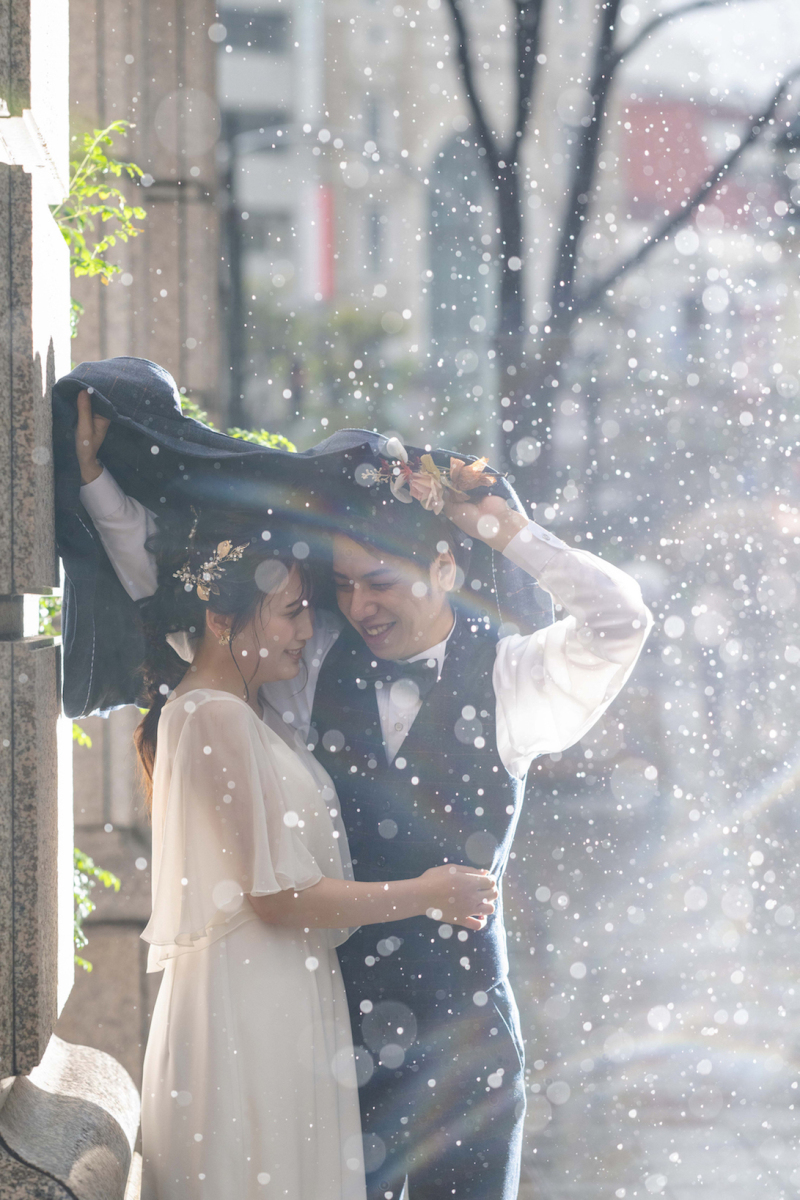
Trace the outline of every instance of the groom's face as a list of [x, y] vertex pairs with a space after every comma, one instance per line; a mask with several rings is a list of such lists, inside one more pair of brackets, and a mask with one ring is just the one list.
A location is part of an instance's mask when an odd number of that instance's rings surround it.
[[333, 570], [339, 608], [351, 625], [357, 630], [376, 657], [392, 660], [403, 660], [434, 646], [450, 633], [453, 617], [448, 594], [455, 584], [456, 569], [452, 553], [440, 554], [429, 567], [424, 567], [412, 560], [383, 553], [342, 536], [333, 538]]

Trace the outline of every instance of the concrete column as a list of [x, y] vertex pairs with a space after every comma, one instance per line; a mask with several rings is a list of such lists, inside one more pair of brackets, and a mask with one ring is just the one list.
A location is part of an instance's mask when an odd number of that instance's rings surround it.
[[135, 161], [146, 173], [142, 184], [124, 184], [130, 199], [148, 211], [139, 237], [111, 252], [124, 271], [106, 288], [91, 279], [77, 281], [73, 294], [86, 306], [72, 353], [75, 361], [122, 355], [144, 356], [163, 365], [202, 407], [220, 415], [218, 331], [219, 228], [214, 202], [216, 187], [215, 147], [221, 128], [215, 96], [215, 49], [206, 32], [216, 19], [213, 0], [70, 0], [71, 117], [73, 134], [91, 131], [122, 118], [136, 127], [114, 147], [118, 158]]
[[[69, 368], [69, 272], [67, 248], [47, 208], [62, 199], [66, 189], [67, 3], [32, 0], [11, 6], [9, 28], [0, 31], [0, 85], [6, 116], [0, 117], [0, 347], [0, 727], [0, 947], [0, 1076], [28, 1071], [41, 1060], [57, 1016], [59, 996], [58, 962], [65, 968], [61, 999], [65, 999], [71, 983], [71, 956], [57, 952], [59, 940], [72, 939], [69, 924], [58, 929], [58, 889], [71, 893], [71, 863], [59, 858], [56, 719], [58, 714], [57, 657], [52, 638], [38, 637], [38, 594], [49, 592], [58, 582], [53, 530], [50, 390], [56, 376]], [[70, 812], [60, 814], [71, 828]]]
[[62, 201], [68, 189], [68, 0], [15, 0], [0, 5], [0, 1199], [31, 1197], [123, 1200], [138, 1121], [138, 1094], [121, 1066], [97, 1051], [69, 1045], [52, 1036], [54, 1024], [73, 983], [71, 744], [68, 723], [59, 738], [58, 656], [53, 638], [38, 636], [38, 601], [59, 583], [54, 540], [50, 390], [56, 378], [69, 370], [69, 255], [48, 207]]

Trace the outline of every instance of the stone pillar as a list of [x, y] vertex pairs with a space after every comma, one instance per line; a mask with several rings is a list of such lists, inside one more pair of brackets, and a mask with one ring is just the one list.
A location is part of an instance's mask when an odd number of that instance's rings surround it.
[[59, 584], [54, 539], [50, 390], [56, 378], [69, 370], [69, 255], [48, 207], [62, 201], [68, 189], [68, 0], [15, 0], [0, 7], [0, 1199], [30, 1197], [123, 1200], [138, 1122], [138, 1094], [126, 1072], [105, 1054], [64, 1043], [51, 1034], [73, 980], [71, 747], [69, 723], [59, 722], [58, 653], [53, 638], [38, 635], [38, 599]]
[[[58, 928], [58, 890], [71, 891], [71, 865], [62, 853], [59, 873], [59, 828], [56, 725], [58, 712], [57, 655], [52, 639], [38, 636], [38, 596], [58, 585], [58, 574], [54, 544], [50, 390], [56, 376], [69, 368], [69, 269], [67, 248], [47, 208], [64, 197], [67, 179], [67, 66], [64, 48], [67, 32], [67, 1], [30, 0], [3, 10], [11, 15], [10, 29], [0, 29], [0, 85], [6, 116], [0, 117], [0, 435], [0, 857], [0, 1076], [28, 1071], [39, 1063], [71, 983], [69, 955], [58, 948], [71, 937], [69, 926]], [[60, 815], [69, 826], [66, 847], [71, 839], [71, 815], [66, 811]], [[58, 962], [65, 970], [59, 998]]]
[[219, 232], [214, 200], [216, 188], [215, 148], [221, 127], [216, 99], [215, 48], [206, 33], [215, 20], [214, 0], [70, 0], [71, 132], [77, 136], [123, 118], [136, 126], [114, 146], [119, 158], [135, 161], [146, 172], [142, 185], [125, 184], [130, 199], [147, 210], [140, 235], [126, 245], [118, 244], [110, 254], [125, 272], [105, 288], [95, 279], [78, 280], [73, 292], [85, 307], [73, 353], [75, 361], [129, 354], [148, 358], [171, 370], [179, 385], [204, 408], [222, 418], [219, 402], [218, 321]]

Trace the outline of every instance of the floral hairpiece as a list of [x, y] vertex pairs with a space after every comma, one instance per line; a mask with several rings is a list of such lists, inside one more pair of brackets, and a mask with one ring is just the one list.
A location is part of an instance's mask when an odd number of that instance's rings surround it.
[[187, 592], [196, 588], [198, 597], [204, 602], [208, 602], [211, 593], [219, 594], [218, 582], [228, 565], [241, 559], [250, 542], [234, 547], [228, 539], [219, 543], [214, 554], [193, 573], [188, 562], [172, 575], [182, 581]]
[[410, 460], [406, 450], [397, 437], [387, 440], [385, 448], [393, 460], [382, 458], [380, 467], [364, 466], [359, 469], [358, 480], [367, 485], [388, 482], [395, 498], [404, 503], [412, 503], [416, 498], [426, 510], [439, 514], [443, 511], [446, 494], [454, 501], [467, 502], [470, 498], [469, 493], [478, 488], [491, 486], [497, 482], [497, 476], [486, 471], [488, 460], [483, 458], [467, 463], [451, 456], [449, 468], [438, 467], [428, 452]]

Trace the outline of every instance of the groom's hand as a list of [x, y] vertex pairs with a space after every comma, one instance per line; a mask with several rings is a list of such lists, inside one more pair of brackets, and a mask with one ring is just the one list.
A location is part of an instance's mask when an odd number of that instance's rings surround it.
[[479, 539], [501, 553], [514, 536], [527, 526], [528, 518], [522, 513], [509, 507], [508, 503], [502, 496], [488, 495], [476, 503], [462, 502], [446, 499], [443, 512], [460, 530], [470, 537]]
[[76, 451], [83, 485], [90, 483], [102, 474], [103, 468], [97, 458], [97, 453], [105, 437], [110, 423], [109, 419], [93, 413], [90, 395], [85, 389], [78, 394], [77, 403], [78, 418], [75, 436]]

